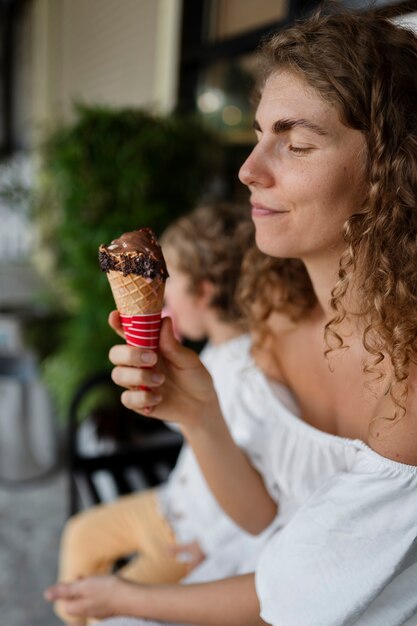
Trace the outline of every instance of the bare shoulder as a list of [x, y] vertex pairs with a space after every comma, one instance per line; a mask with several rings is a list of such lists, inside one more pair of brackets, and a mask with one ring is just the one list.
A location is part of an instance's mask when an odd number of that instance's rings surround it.
[[394, 421], [391, 419], [393, 411], [391, 403], [386, 400], [379, 405], [377, 414], [370, 428], [369, 443], [370, 447], [383, 456], [404, 464], [417, 466], [417, 367], [413, 366], [410, 372], [408, 383], [408, 395], [405, 415]]
[[278, 382], [285, 383], [285, 378], [281, 364], [282, 348], [282, 344], [286, 336], [293, 331], [296, 325], [288, 319], [288, 317], [274, 312], [267, 321], [266, 331], [258, 342], [255, 334], [254, 348], [253, 353], [255, 360], [266, 376]]

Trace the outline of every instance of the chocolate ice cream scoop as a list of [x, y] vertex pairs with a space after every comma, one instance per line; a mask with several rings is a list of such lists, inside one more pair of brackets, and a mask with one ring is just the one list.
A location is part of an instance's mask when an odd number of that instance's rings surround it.
[[102, 244], [99, 248], [99, 260], [101, 268], [106, 274], [109, 282], [125, 333], [126, 341], [132, 345], [153, 349], [157, 348], [165, 285], [168, 274], [165, 261], [160, 247], [153, 232], [150, 228], [143, 228], [122, 235], [107, 245]]
[[168, 276], [168, 272], [161, 248], [157, 241], [155, 234], [150, 228], [144, 228], [137, 230], [125, 233], [118, 238], [114, 240], [108, 245], [102, 244], [99, 248], [99, 260], [102, 271], [106, 272], [113, 271], [121, 272], [125, 276], [130, 274], [139, 275], [152, 280], [159, 278], [165, 281]]

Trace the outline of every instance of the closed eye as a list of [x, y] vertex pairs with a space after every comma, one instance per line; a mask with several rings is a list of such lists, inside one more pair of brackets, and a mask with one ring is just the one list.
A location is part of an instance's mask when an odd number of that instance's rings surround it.
[[309, 147], [302, 147], [291, 145], [289, 145], [289, 150], [294, 153], [299, 154], [306, 154], [313, 150], [313, 148]]

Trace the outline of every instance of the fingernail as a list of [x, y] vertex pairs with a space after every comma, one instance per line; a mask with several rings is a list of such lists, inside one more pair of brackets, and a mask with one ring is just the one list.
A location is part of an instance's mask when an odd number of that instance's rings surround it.
[[145, 352], [141, 354], [141, 361], [144, 363], [148, 364], [152, 364], [156, 362], [156, 355], [152, 352]]
[[163, 383], [163, 382], [165, 378], [163, 374], [154, 373], [151, 377], [152, 382], [159, 384]]
[[151, 398], [152, 403], [156, 404], [160, 402], [162, 399], [162, 395], [158, 394], [153, 394], [152, 393]]

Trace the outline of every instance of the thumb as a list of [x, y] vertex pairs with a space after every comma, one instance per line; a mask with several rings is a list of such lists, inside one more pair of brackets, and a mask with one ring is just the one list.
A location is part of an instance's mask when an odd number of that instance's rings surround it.
[[159, 344], [159, 350], [162, 356], [171, 364], [179, 369], [189, 369], [194, 367], [199, 363], [199, 359], [195, 352], [181, 345], [175, 337], [172, 321], [170, 317], [165, 317], [162, 321]]
[[111, 328], [121, 337], [124, 338], [124, 334], [123, 329], [120, 318], [120, 314], [116, 309], [109, 314], [108, 319], [108, 323]]

